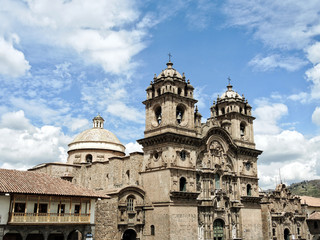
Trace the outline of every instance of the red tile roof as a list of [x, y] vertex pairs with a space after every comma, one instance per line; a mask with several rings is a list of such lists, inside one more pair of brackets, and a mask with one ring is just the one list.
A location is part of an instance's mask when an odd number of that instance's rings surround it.
[[312, 213], [309, 217], [308, 220], [320, 220], [320, 212], [316, 212]]
[[108, 198], [108, 196], [100, 194], [96, 192], [76, 185], [62, 179], [50, 176], [48, 174], [35, 172], [3, 169], [0, 169], [0, 193], [18, 193], [25, 194], [48, 195], [71, 196], [83, 197], [102, 198]]
[[301, 200], [301, 203], [305, 204], [303, 203], [305, 203], [309, 206], [316, 207], [320, 207], [320, 198], [311, 197], [309, 196], [299, 196]]

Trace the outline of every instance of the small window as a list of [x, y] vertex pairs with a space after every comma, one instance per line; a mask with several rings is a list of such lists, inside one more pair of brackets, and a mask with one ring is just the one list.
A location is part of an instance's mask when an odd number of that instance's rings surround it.
[[79, 214], [80, 212], [80, 205], [76, 204], [78, 205], [75, 205], [74, 212], [74, 214]]
[[297, 234], [300, 235], [300, 228], [298, 226], [297, 230]]
[[134, 211], [134, 198], [132, 197], [128, 197], [127, 202], [127, 211]]
[[215, 189], [220, 189], [220, 175], [219, 174], [215, 174]]
[[251, 196], [252, 194], [252, 189], [250, 184], [248, 184], [247, 187], [247, 196]]
[[221, 108], [221, 114], [224, 115], [225, 113], [225, 109], [223, 108]]
[[274, 227], [272, 230], [273, 236], [276, 236], [276, 229]]
[[247, 171], [249, 171], [251, 167], [251, 163], [249, 162], [248, 161], [245, 165]]
[[183, 159], [183, 162], [186, 158], [186, 151], [182, 150], [180, 153], [180, 157], [182, 161]]
[[86, 162], [88, 163], [92, 163], [92, 156], [93, 155], [89, 154], [87, 155], [86, 156]]
[[245, 124], [241, 123], [240, 126], [240, 135], [241, 137], [245, 136]]
[[159, 153], [157, 152], [155, 153], [154, 154], [154, 158], [157, 160], [159, 157]]
[[155, 234], [155, 229], [154, 225], [151, 225], [150, 229], [151, 231], [151, 235], [154, 236]]
[[[40, 203], [39, 205], [39, 209], [38, 213], [47, 213], [48, 208], [48, 204]], [[34, 205], [34, 213], [37, 213], [38, 208], [38, 204], [36, 202]]]
[[159, 97], [161, 94], [161, 90], [159, 89], [157, 89], [157, 93]]
[[178, 95], [181, 95], [182, 90], [180, 89], [182, 88], [178, 88]]
[[24, 213], [25, 211], [26, 204], [24, 203], [15, 203], [15, 207], [14, 212], [19, 213]]
[[186, 190], [186, 178], [182, 177], [180, 179], [180, 191], [185, 192]]
[[183, 118], [184, 111], [182, 107], [178, 106], [176, 110], [176, 119], [178, 124], [180, 124], [182, 122]]
[[162, 120], [162, 111], [160, 106], [156, 108], [155, 113], [156, 120], [159, 125], [160, 125], [160, 124]]
[[314, 221], [314, 229], [318, 229], [319, 225], [318, 227], [318, 222], [316, 221]]
[[60, 214], [58, 213], [63, 214], [65, 213], [65, 204], [58, 204], [58, 205], [57, 213]]

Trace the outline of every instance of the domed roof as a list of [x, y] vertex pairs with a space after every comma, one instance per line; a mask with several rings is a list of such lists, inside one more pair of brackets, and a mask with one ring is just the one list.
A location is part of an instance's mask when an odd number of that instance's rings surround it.
[[99, 115], [93, 119], [93, 128], [84, 131], [77, 135], [73, 141], [69, 145], [69, 151], [75, 150], [86, 149], [100, 149], [107, 150], [124, 152], [125, 148], [116, 136], [111, 132], [103, 128], [104, 119]]
[[158, 79], [160, 79], [164, 77], [173, 77], [171, 78], [175, 77], [178, 78], [182, 80], [184, 78], [177, 70], [172, 67], [173, 63], [170, 61], [166, 64], [167, 66], [167, 68], [160, 73], [157, 78]]
[[235, 98], [242, 99], [242, 97], [236, 92], [232, 89], [232, 85], [229, 84], [227, 87], [227, 91], [225, 93], [224, 92], [220, 98], [221, 99], [231, 98]]
[[105, 129], [101, 128], [90, 128], [92, 129], [88, 129], [82, 132], [78, 135], [76, 137], [71, 143], [82, 142], [90, 142], [88, 141], [95, 142], [107, 142], [121, 144], [121, 143], [117, 137], [111, 132]]

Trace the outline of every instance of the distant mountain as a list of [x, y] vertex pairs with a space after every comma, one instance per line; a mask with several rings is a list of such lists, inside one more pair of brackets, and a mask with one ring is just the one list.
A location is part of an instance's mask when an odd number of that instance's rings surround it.
[[292, 184], [288, 187], [292, 194], [296, 195], [305, 196], [320, 197], [320, 179], [316, 179], [318, 180], [303, 181], [299, 183], [294, 183]]

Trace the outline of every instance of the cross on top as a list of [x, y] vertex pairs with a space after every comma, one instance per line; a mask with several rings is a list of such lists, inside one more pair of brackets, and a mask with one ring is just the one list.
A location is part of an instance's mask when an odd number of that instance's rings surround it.
[[228, 79], [229, 86], [231, 82], [231, 78], [230, 77], [226, 78]]
[[172, 56], [169, 52], [168, 57], [169, 55], [169, 62], [171, 62], [171, 58]]

